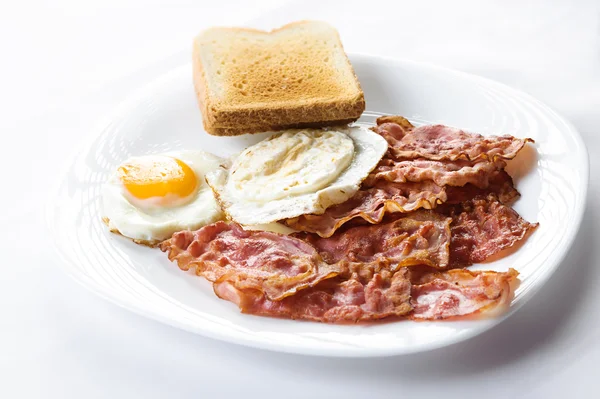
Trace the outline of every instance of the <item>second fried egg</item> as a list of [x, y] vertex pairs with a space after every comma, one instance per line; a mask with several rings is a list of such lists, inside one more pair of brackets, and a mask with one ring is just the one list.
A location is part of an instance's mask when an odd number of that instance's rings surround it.
[[206, 176], [207, 181], [214, 191], [223, 209], [231, 219], [243, 225], [264, 224], [305, 214], [322, 214], [328, 206], [345, 202], [357, 192], [361, 183], [375, 167], [387, 150], [387, 142], [379, 135], [363, 127], [289, 130], [275, 135], [248, 148], [238, 155], [232, 158]]

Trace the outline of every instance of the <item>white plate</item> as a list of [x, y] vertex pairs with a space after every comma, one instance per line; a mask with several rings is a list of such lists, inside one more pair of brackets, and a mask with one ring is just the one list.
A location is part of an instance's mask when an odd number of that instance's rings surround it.
[[376, 113], [401, 114], [418, 123], [439, 122], [487, 134], [504, 133], [536, 139], [535, 150], [526, 150], [509, 166], [522, 196], [514, 208], [528, 221], [540, 222], [540, 226], [521, 248], [502, 259], [474, 268], [504, 271], [513, 266], [520, 272], [521, 284], [507, 314], [500, 318], [470, 321], [418, 322], [405, 321], [367, 325], [342, 326], [241, 315], [235, 305], [217, 298], [207, 281], [181, 271], [158, 250], [141, 247], [107, 231], [100, 218], [99, 199], [100, 187], [117, 165], [129, 156], [183, 149], [202, 149], [225, 157], [261, 139], [263, 135], [228, 138], [210, 136], [203, 131], [192, 83], [191, 65], [185, 65], [160, 77], [124, 104], [75, 156], [61, 180], [48, 208], [48, 224], [67, 273], [92, 291], [127, 309], [174, 326], [210, 337], [240, 344], [279, 351], [318, 355], [349, 356], [378, 356], [419, 352], [459, 342], [491, 328], [526, 302], [546, 281], [562, 260], [575, 238], [584, 208], [588, 177], [587, 151], [579, 135], [571, 125], [546, 106], [527, 95], [486, 79], [433, 66], [355, 54], [351, 59], [366, 96], [368, 111], [360, 121], [373, 122]]

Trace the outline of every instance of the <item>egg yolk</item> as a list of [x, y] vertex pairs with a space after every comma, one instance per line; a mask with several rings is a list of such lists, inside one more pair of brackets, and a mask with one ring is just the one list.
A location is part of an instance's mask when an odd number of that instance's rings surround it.
[[195, 191], [197, 183], [197, 179], [193, 170], [186, 164], [178, 159], [166, 156], [148, 156], [146, 157], [141, 157], [123, 164], [119, 167], [118, 172], [119, 177], [126, 190], [134, 197], [141, 200], [156, 197], [165, 197], [174, 195], [181, 198], [187, 197]]

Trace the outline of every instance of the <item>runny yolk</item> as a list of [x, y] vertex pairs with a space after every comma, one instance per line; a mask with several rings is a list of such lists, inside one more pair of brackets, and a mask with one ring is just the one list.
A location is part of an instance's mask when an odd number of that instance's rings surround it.
[[147, 156], [137, 158], [121, 165], [118, 170], [118, 175], [122, 183], [128, 192], [134, 197], [138, 199], [146, 199], [154, 197], [165, 197], [172, 195], [182, 198], [186, 197], [192, 194], [196, 188], [197, 183], [197, 179], [193, 170], [186, 164], [178, 159], [166, 156]]

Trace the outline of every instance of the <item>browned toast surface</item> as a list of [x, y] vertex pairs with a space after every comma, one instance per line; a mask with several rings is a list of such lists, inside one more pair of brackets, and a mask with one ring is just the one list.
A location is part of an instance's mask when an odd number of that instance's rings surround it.
[[364, 110], [365, 105], [363, 92], [344, 51], [336, 30], [323, 22], [305, 21], [290, 24], [271, 32], [234, 28], [213, 28], [203, 32], [195, 40], [193, 53], [194, 81], [205, 128], [209, 133], [217, 135], [235, 135], [290, 127], [331, 125], [356, 120]]

